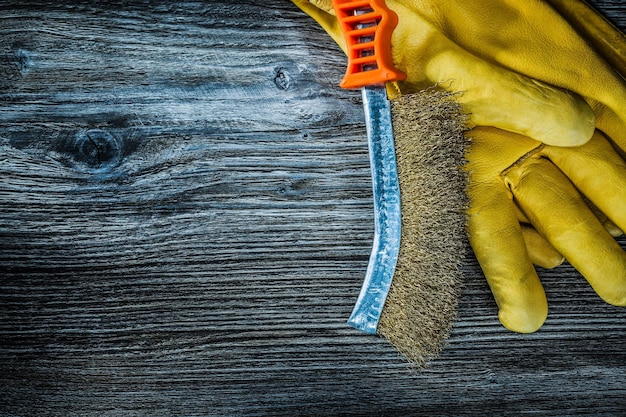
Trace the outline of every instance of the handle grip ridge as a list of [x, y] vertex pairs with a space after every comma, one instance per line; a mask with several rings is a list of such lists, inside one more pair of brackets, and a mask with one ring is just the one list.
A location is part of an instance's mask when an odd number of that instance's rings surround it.
[[344, 88], [358, 88], [369, 85], [401, 80], [405, 79], [406, 75], [394, 67], [391, 55], [391, 39], [392, 33], [398, 22], [398, 16], [384, 4], [384, 0], [333, 0], [333, 5], [343, 34], [347, 45], [348, 59], [347, 70], [340, 84]]

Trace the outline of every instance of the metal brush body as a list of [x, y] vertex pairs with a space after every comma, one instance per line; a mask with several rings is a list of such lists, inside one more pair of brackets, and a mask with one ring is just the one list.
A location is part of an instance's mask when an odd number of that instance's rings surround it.
[[[365, 114], [374, 200], [374, 239], [364, 281], [348, 323], [357, 329], [382, 336], [413, 364], [421, 366], [438, 354], [450, 332], [456, 314], [461, 284], [461, 266], [467, 246], [465, 230], [467, 201], [465, 190], [467, 176], [464, 170], [466, 140], [463, 134], [467, 127], [466, 118], [454, 96], [435, 87], [410, 94], [400, 94], [391, 101], [387, 100], [387, 83], [405, 80], [407, 75], [394, 67], [391, 52], [391, 34], [398, 24], [398, 16], [386, 6], [384, 0], [332, 0], [339, 27], [344, 36], [348, 61], [346, 72], [340, 84], [342, 88], [361, 89]], [[397, 93], [401, 92], [401, 85], [393, 85]]]
[[433, 88], [387, 100], [386, 83], [404, 80], [407, 76], [393, 66], [391, 54], [391, 37], [399, 17], [385, 5], [384, 0], [333, 0], [334, 9], [347, 46], [348, 63], [346, 73], [340, 85], [345, 88], [362, 88], [370, 157], [375, 215], [375, 230], [372, 250], [364, 282], [348, 324], [358, 329], [384, 337], [413, 364], [420, 366], [438, 354], [452, 327], [459, 298], [461, 278], [460, 266], [464, 257], [466, 213], [465, 174], [462, 169], [467, 141], [463, 134], [466, 124], [460, 106], [449, 93]]

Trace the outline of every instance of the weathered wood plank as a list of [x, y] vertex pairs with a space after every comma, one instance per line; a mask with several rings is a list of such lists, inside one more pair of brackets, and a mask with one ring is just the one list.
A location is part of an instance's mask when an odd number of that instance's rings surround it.
[[[467, 279], [458, 322], [445, 353], [425, 371], [412, 371], [385, 341], [355, 332], [344, 324], [360, 287], [369, 254], [373, 221], [367, 149], [359, 94], [337, 88], [345, 62], [338, 48], [287, 0], [266, 6], [250, 1], [213, 1], [170, 4], [109, 2], [102, 6], [79, 2], [0, 4], [0, 203], [0, 415], [152, 415], [469, 415], [473, 414], [618, 415], [625, 411], [626, 311], [602, 303], [571, 266], [541, 272], [551, 304], [550, 318], [540, 333], [517, 335], [502, 329], [495, 316], [495, 304], [473, 258], [466, 262]], [[622, 27], [626, 27], [626, 7], [619, 1], [595, 2]]]

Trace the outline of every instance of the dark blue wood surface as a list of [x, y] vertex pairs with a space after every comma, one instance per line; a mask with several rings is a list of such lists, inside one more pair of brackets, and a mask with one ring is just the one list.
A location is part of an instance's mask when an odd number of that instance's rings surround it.
[[[257, 2], [251, 1], [163, 2], [0, 2], [0, 416], [108, 416], [481, 415], [626, 415], [626, 310], [604, 304], [570, 265], [540, 273], [550, 300], [550, 315], [543, 329], [531, 335], [511, 334], [498, 323], [494, 301], [474, 259], [465, 262], [466, 280], [458, 321], [445, 352], [425, 370], [413, 371], [385, 340], [359, 333], [345, 324], [359, 290], [369, 255], [373, 222], [367, 147], [359, 93], [338, 89], [345, 61], [340, 50], [289, 1]], [[622, 28], [626, 28], [626, 5], [620, 0], [593, 1]]]

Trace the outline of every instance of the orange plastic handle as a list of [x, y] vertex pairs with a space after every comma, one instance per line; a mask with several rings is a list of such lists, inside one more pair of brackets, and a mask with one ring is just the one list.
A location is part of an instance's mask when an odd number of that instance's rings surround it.
[[357, 88], [369, 85], [401, 80], [405, 79], [406, 75], [394, 67], [391, 55], [391, 35], [398, 22], [398, 16], [384, 4], [384, 0], [333, 0], [333, 5], [343, 34], [347, 44], [348, 62], [346, 73], [340, 84], [342, 88]]

